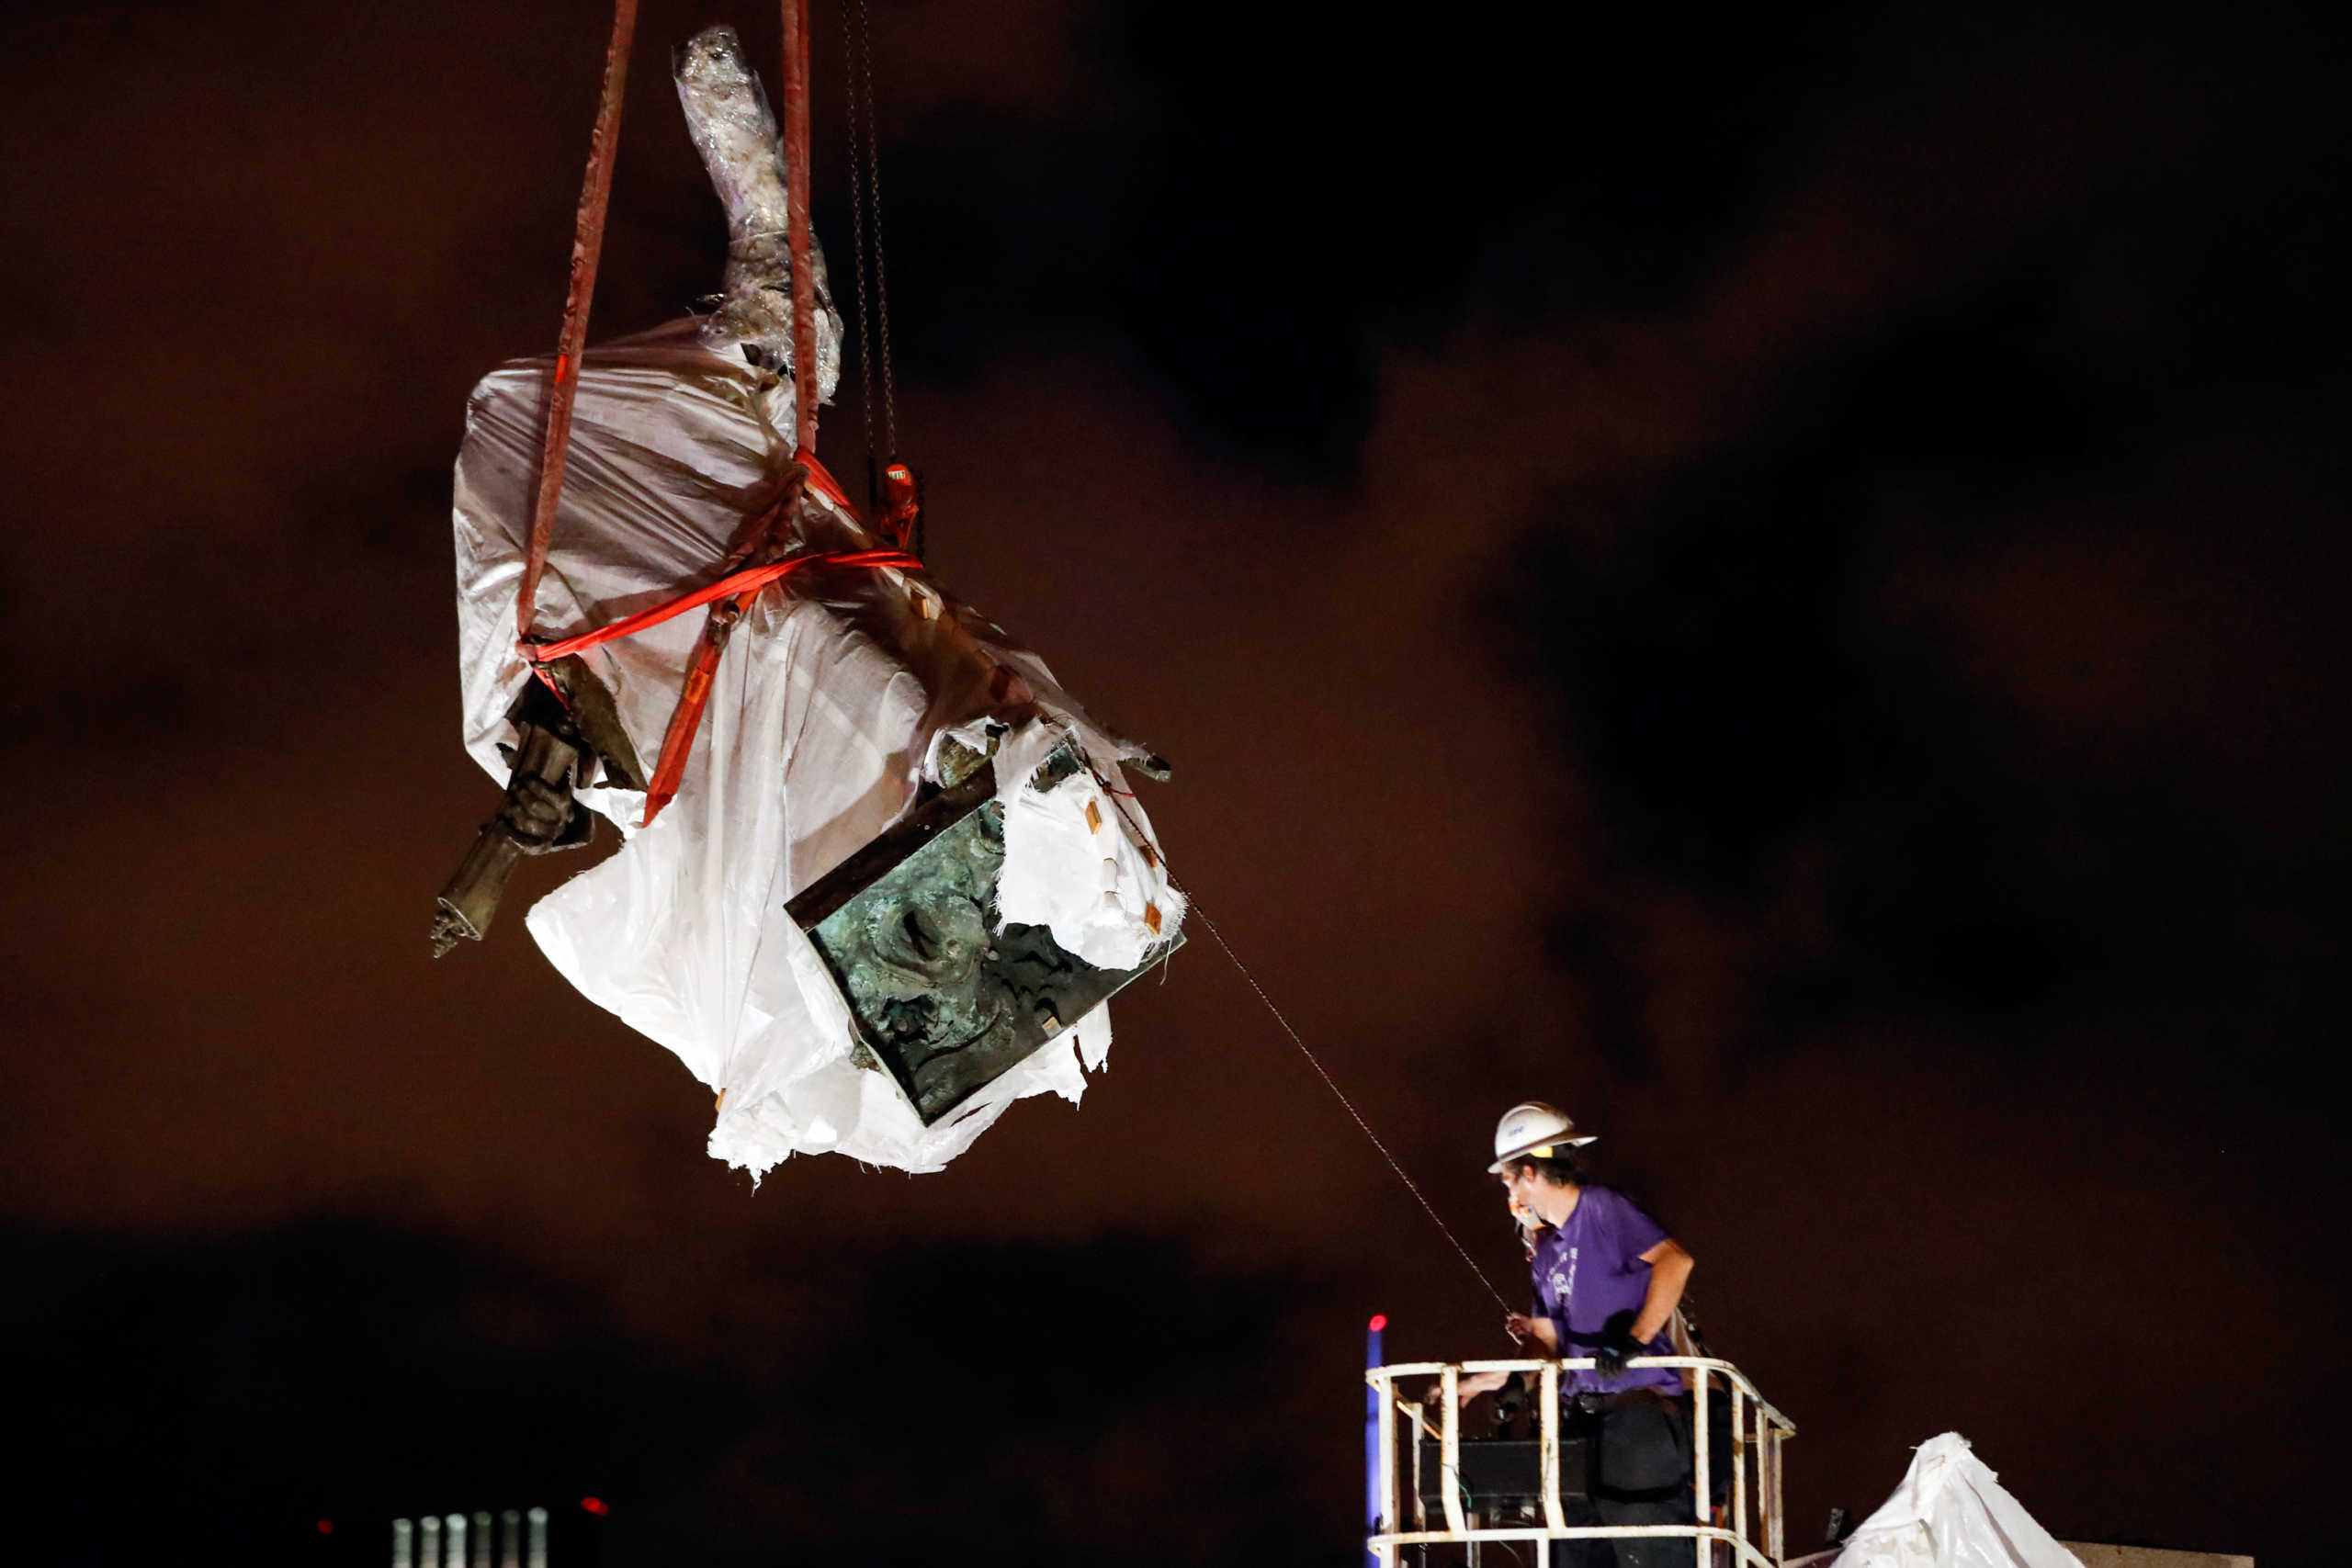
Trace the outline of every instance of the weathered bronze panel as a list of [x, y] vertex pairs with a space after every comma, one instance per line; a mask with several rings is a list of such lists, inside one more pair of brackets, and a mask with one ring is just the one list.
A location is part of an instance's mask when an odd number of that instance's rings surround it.
[[[996, 802], [993, 768], [984, 763], [805, 890], [787, 907], [828, 964], [850, 1005], [863, 1042], [931, 1125], [1181, 945], [1178, 933], [1142, 969], [1101, 970], [1060, 948], [1045, 927], [1011, 924], [997, 931], [996, 886], [1003, 857], [1002, 807]], [[1038, 784], [1050, 789], [1078, 770], [1078, 757], [1064, 746], [1039, 770]]]

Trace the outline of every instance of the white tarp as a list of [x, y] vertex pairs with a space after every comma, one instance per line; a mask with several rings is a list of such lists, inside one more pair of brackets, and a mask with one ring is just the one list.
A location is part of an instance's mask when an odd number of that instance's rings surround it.
[[1837, 1555], [1835, 1568], [2083, 1568], [2078, 1560], [2028, 1514], [1958, 1433], [1945, 1433], [1919, 1446], [1905, 1478], [1884, 1505], [1861, 1523]]
[[[907, 1170], [939, 1169], [1016, 1099], [1050, 1090], [1076, 1101], [1110, 1041], [1102, 1008], [930, 1130], [885, 1074], [854, 1066], [847, 1005], [785, 902], [898, 818], [928, 775], [937, 735], [992, 719], [1012, 724], [997, 755], [1007, 842], [999, 908], [1004, 920], [1049, 926], [1062, 946], [1101, 967], [1129, 968], [1174, 933], [1184, 909], [1116, 763], [1143, 752], [1091, 726], [1037, 657], [924, 579], [863, 569], [805, 572], [760, 594], [734, 628], [678, 795], [647, 829], [639, 794], [596, 786], [580, 797], [620, 828], [626, 845], [536, 905], [527, 926], [550, 961], [581, 992], [672, 1051], [721, 1099], [709, 1152], [757, 1174], [792, 1153], [831, 1151]], [[537, 608], [537, 633], [558, 638], [594, 628], [713, 581], [731, 538], [776, 492], [791, 453], [775, 421], [789, 401], [789, 381], [697, 341], [698, 322], [687, 321], [589, 352], [581, 367], [571, 454]], [[455, 524], [465, 739], [470, 753], [503, 785], [508, 709], [528, 671], [514, 647], [514, 614], [550, 370], [542, 358], [503, 366], [475, 389], [456, 476]], [[705, 616], [699, 610], [589, 651], [644, 765], [651, 769]], [[842, 507], [804, 506], [793, 552], [868, 549], [880, 543]], [[1099, 780], [1082, 773], [1048, 794], [1023, 789], [1029, 773], [1064, 734], [1076, 738]]]

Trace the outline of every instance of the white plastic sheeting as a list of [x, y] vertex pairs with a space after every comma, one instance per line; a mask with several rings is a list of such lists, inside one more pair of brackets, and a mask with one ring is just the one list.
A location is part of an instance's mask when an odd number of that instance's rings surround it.
[[1967, 1440], [1957, 1433], [1945, 1433], [1919, 1446], [1905, 1478], [1884, 1505], [1861, 1523], [1837, 1556], [1835, 1568], [2083, 1568], [2076, 1557], [2035, 1521], [1997, 1480], [1996, 1473], [1974, 1456]]
[[[1076, 1102], [1111, 1038], [1106, 1010], [1099, 1009], [929, 1130], [886, 1074], [854, 1066], [849, 1010], [821, 960], [784, 908], [789, 898], [899, 817], [927, 775], [939, 733], [1005, 723], [997, 769], [1008, 839], [998, 908], [1003, 919], [1049, 926], [1064, 947], [1102, 966], [1132, 967], [1175, 931], [1184, 907], [1117, 764], [1144, 752], [1091, 725], [1035, 656], [927, 581], [888, 570], [813, 569], [758, 595], [732, 633], [677, 798], [642, 830], [642, 795], [599, 785], [579, 797], [622, 829], [626, 845], [536, 905], [526, 923], [550, 962], [582, 993], [673, 1052], [721, 1098], [709, 1152], [757, 1175], [792, 1153], [834, 1151], [871, 1164], [935, 1170], [963, 1150], [1015, 1099], [1052, 1090]], [[773, 419], [775, 376], [697, 341], [698, 322], [687, 321], [589, 352], [581, 368], [571, 454], [538, 606], [537, 631], [552, 639], [594, 628], [713, 581], [731, 538], [776, 492], [790, 453]], [[502, 367], [475, 389], [456, 476], [455, 524], [465, 743], [488, 773], [504, 784], [505, 713], [529, 671], [514, 647], [514, 617], [550, 365], [541, 358]], [[583, 656], [611, 689], [638, 755], [651, 767], [705, 618], [697, 610]], [[880, 541], [813, 492], [795, 529], [792, 552], [872, 549]], [[1076, 738], [1092, 769], [1047, 794], [1024, 789], [1028, 774], [1065, 734]]]

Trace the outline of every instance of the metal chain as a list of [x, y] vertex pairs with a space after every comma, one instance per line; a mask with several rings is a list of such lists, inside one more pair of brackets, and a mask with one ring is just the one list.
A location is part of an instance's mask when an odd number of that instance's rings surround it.
[[[867, 503], [877, 508], [880, 501], [879, 456], [875, 441], [873, 401], [874, 365], [867, 273], [865, 164], [861, 149], [871, 104], [861, 96], [858, 63], [866, 54], [866, 14], [864, 0], [854, 0], [845, 73], [848, 79], [847, 104], [850, 138], [850, 180], [853, 211], [860, 405], [866, 457]], [[870, 71], [865, 78], [865, 92], [870, 99]]]
[[893, 460], [899, 453], [884, 239], [881, 217], [878, 164], [878, 129], [876, 116], [871, 32], [865, 0], [852, 0], [855, 39], [855, 66], [861, 77], [865, 124], [865, 189], [872, 224], [874, 288], [877, 316], [877, 342], [884, 419], [884, 455]]

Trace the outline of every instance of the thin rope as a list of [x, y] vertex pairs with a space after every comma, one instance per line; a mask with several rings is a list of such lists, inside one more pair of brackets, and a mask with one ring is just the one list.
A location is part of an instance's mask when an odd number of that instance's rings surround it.
[[[1198, 918], [1214, 941], [1352, 1120], [1493, 1299], [1508, 1314], [1514, 1309], [1479, 1264], [1292, 1024], [1246, 964], [1233, 949], [1198, 899], [1170, 876], [1166, 877], [1170, 887], [1185, 897], [1189, 913]], [[1152, 843], [1118, 797], [1132, 793], [1114, 789], [1089, 763], [1089, 772], [1112, 797], [1114, 808], [1141, 842]]]
[[1219, 947], [1325, 1084], [1499, 1306], [1508, 1314], [1513, 1308], [1441, 1215], [1270, 997], [1261, 983], [1235, 952], [1199, 902], [1170, 878], [1169, 886], [1186, 897], [1189, 912], [1198, 918]]

